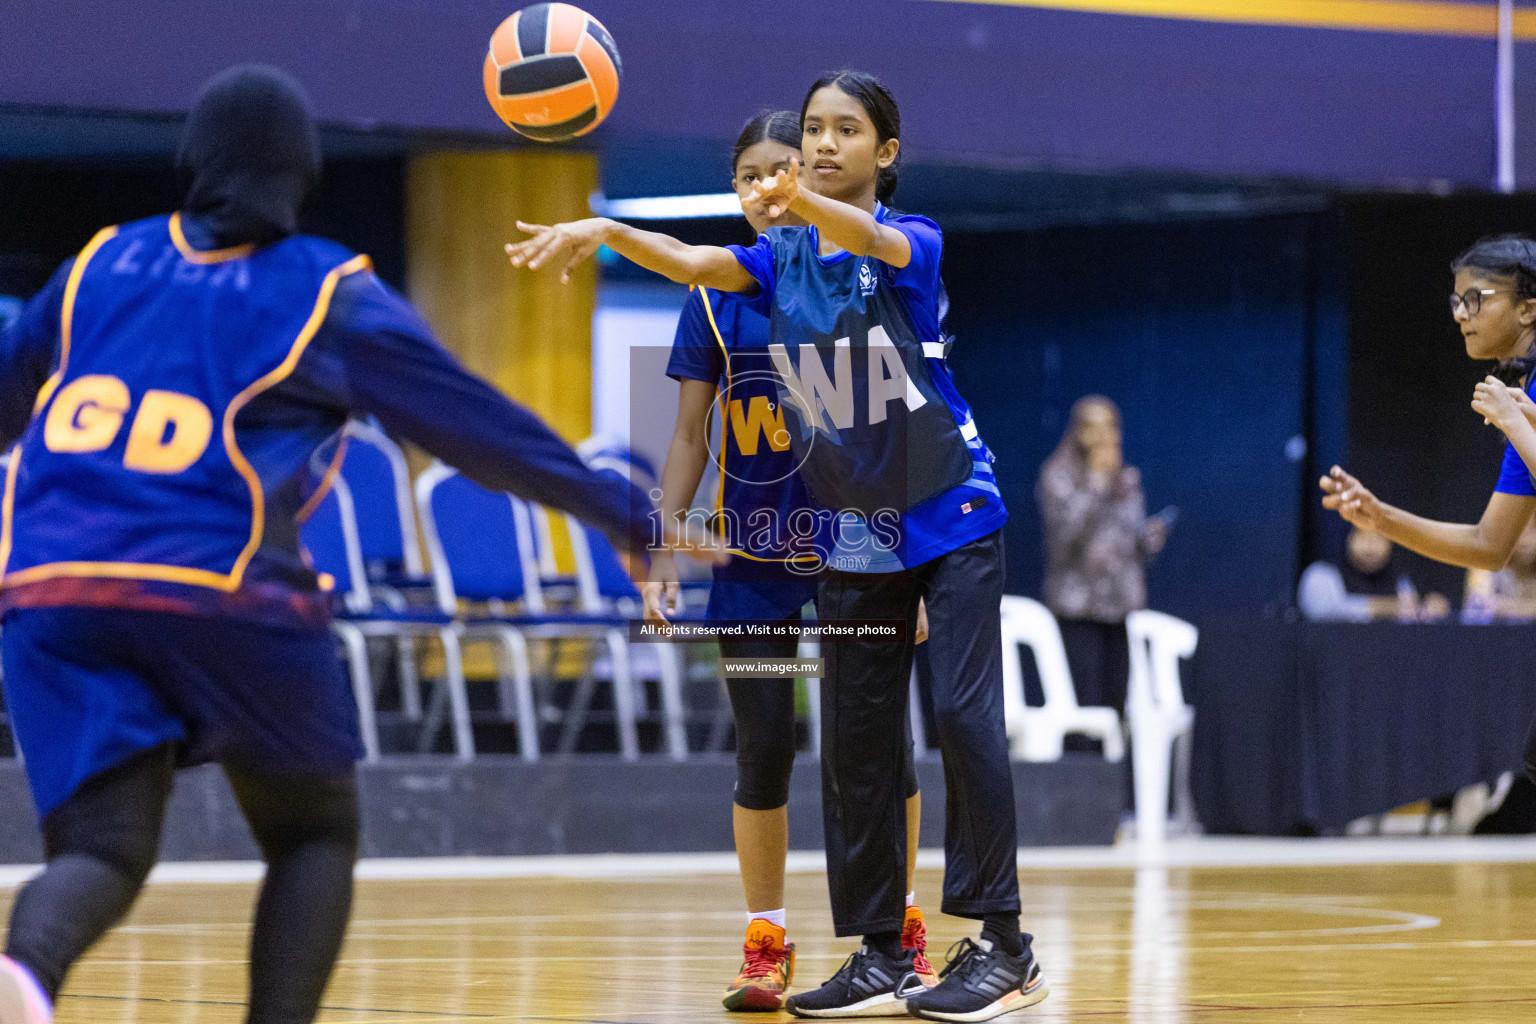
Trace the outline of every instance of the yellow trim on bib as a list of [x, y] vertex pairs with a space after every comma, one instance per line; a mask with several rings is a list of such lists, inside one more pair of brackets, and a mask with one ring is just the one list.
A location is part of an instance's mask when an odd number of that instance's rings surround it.
[[[75, 561], [48, 563], [12, 572], [5, 571], [12, 548], [16, 476], [21, 456], [20, 443], [14, 448], [6, 482], [0, 527], [0, 589], [57, 577], [133, 579], [188, 584], [230, 592], [239, 589], [245, 571], [260, 546], [265, 526], [265, 497], [259, 476], [239, 449], [233, 428], [236, 414], [256, 397], [285, 380], [292, 372], [325, 320], [339, 279], [372, 267], [367, 255], [359, 255], [332, 270], [324, 277], [313, 310], [281, 364], [235, 395], [223, 417], [223, 439], [230, 462], [246, 482], [252, 497], [252, 525], [249, 539], [228, 574], [194, 568], [148, 563]], [[117, 230], [112, 228], [100, 232], [79, 258], [66, 288], [63, 327], [63, 353], [57, 378], [62, 379], [68, 349], [74, 299], [85, 263]], [[221, 250], [222, 259], [233, 259], [235, 250]], [[332, 467], [339, 469], [340, 451]], [[328, 469], [326, 479], [335, 480]]]
[[366, 255], [358, 255], [328, 273], [322, 284], [314, 309], [284, 361], [280, 365], [236, 395], [226, 410], [223, 425], [223, 436], [228, 456], [238, 472], [245, 478], [252, 494], [253, 510], [251, 536], [229, 576], [228, 591], [238, 589], [245, 570], [259, 548], [265, 525], [264, 494], [259, 476], [238, 448], [234, 425], [236, 416], [242, 408], [259, 395], [280, 383], [292, 373], [307, 347], [324, 322], [336, 287], [342, 277], [371, 268], [371, 262]]
[[182, 257], [188, 262], [199, 265], [210, 265], [247, 257], [253, 253], [257, 247], [254, 243], [216, 250], [203, 251], [193, 248], [185, 237], [181, 224], [181, 214], [178, 210], [169, 216], [169, 230], [172, 241]]
[[[717, 513], [723, 513], [723, 493], [724, 487], [726, 450], [728, 439], [728, 421], [729, 395], [732, 386], [729, 351], [715, 320], [707, 289], [698, 285], [699, 291], [708, 322], [721, 351], [725, 369], [726, 386], [723, 392], [717, 388], [716, 406], [720, 417], [720, 439], [717, 459], [718, 475], [715, 509]], [[717, 532], [723, 533], [723, 522], [717, 519]]]

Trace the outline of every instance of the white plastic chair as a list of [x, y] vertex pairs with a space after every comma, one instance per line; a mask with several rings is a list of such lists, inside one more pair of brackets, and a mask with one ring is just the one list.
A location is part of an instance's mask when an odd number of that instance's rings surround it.
[[[1005, 716], [1014, 759], [1029, 761], [1058, 761], [1063, 753], [1063, 738], [1068, 734], [1080, 734], [1101, 740], [1106, 761], [1119, 762], [1124, 756], [1124, 738], [1118, 713], [1112, 708], [1079, 706], [1059, 627], [1053, 614], [1043, 604], [1024, 596], [1004, 595], [1001, 606]], [[1026, 704], [1020, 644], [1031, 648], [1042, 687], [1044, 702], [1039, 708]]]
[[1155, 847], [1162, 844], [1167, 835], [1169, 794], [1171, 775], [1175, 809], [1174, 819], [1186, 833], [1198, 830], [1190, 784], [1190, 772], [1195, 709], [1185, 703], [1179, 673], [1179, 660], [1193, 656], [1198, 643], [1198, 630], [1192, 624], [1162, 613], [1147, 610], [1131, 612], [1126, 623], [1130, 642], [1130, 671], [1126, 712], [1130, 727], [1135, 784], [1136, 832], [1138, 844]]

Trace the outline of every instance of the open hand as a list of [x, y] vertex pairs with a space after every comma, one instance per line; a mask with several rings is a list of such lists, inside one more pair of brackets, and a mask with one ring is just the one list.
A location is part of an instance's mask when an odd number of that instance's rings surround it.
[[653, 552], [649, 579], [642, 584], [643, 616], [647, 623], [665, 623], [669, 621], [668, 616], [676, 613], [680, 592], [680, 586], [674, 558], [670, 550], [663, 549]]
[[1485, 423], [1493, 425], [1505, 432], [1523, 419], [1524, 415], [1514, 395], [1524, 393], [1517, 389], [1512, 389], [1493, 376], [1488, 377], [1476, 385], [1471, 405], [1474, 411], [1483, 416]]
[[792, 158], [788, 166], [776, 174], [754, 182], [751, 197], [752, 201], [759, 202], [769, 218], [777, 218], [787, 211], [800, 194], [798, 178], [800, 167], [800, 159]]
[[1324, 493], [1323, 508], [1338, 512], [1345, 521], [1361, 529], [1376, 530], [1382, 525], [1384, 518], [1382, 503], [1355, 478], [1338, 466], [1334, 466], [1328, 475], [1320, 479], [1320, 486]]
[[929, 624], [925, 600], [920, 598], [914, 635], [914, 644], [921, 644], [929, 639]]
[[554, 264], [561, 266], [561, 283], [568, 283], [571, 270], [580, 262], [594, 254], [605, 242], [615, 223], [605, 218], [589, 218], [582, 220], [548, 226], [517, 221], [517, 228], [532, 237], [519, 242], [506, 244], [504, 248], [513, 267], [526, 267], [531, 270], [538, 270], [547, 265]]

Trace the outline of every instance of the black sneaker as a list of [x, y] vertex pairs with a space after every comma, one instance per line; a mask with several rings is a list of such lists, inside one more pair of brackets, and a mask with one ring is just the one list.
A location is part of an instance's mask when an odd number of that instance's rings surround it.
[[912, 951], [906, 951], [902, 959], [893, 959], [877, 951], [864, 947], [849, 956], [837, 973], [819, 988], [790, 996], [784, 1007], [792, 1014], [803, 1017], [852, 1017], [901, 1016], [907, 1014], [907, 997], [927, 990], [915, 971]]
[[1039, 1003], [1048, 995], [1048, 988], [1030, 948], [1032, 936], [1025, 934], [1023, 955], [1015, 957], [995, 948], [989, 940], [963, 938], [953, 946], [937, 986], [913, 995], [907, 1002], [909, 1013], [924, 1019], [955, 1022], [980, 1022]]

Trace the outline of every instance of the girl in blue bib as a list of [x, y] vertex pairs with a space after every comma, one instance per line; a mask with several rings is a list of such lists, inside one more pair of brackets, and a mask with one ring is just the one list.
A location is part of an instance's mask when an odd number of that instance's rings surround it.
[[[866, 74], [842, 71], [816, 81], [801, 107], [800, 159], [753, 186], [773, 225], [750, 247], [694, 246], [598, 218], [553, 227], [518, 224], [533, 237], [507, 248], [514, 266], [569, 268], [604, 245], [674, 281], [738, 295], [769, 320], [769, 350], [791, 447], [811, 496], [835, 525], [834, 546], [818, 592], [822, 620], [893, 621], [906, 628], [900, 641], [856, 639], [824, 644], [822, 769], [829, 884], [836, 932], [864, 937], [863, 945], [823, 987], [790, 997], [785, 1007], [801, 1017], [910, 1013], [930, 1019], [980, 1021], [1038, 1002], [1047, 990], [1019, 924], [1015, 814], [1003, 713], [999, 608], [1003, 585], [1002, 527], [1006, 516], [986, 446], [947, 368], [941, 324], [947, 304], [939, 274], [943, 234], [932, 220], [891, 211], [901, 145], [899, 111], [888, 90]], [[925, 989], [900, 941], [903, 919], [902, 738], [919, 600], [928, 611], [936, 720], [948, 784], [944, 913], [983, 920], [981, 941], [965, 940], [941, 984]], [[802, 174], [815, 178], [815, 190], [799, 187]]]
[[[712, 408], [719, 410], [717, 525], [733, 554], [731, 563], [714, 567], [706, 618], [725, 624], [746, 621], [800, 623], [802, 606], [815, 600], [830, 531], [815, 509], [797, 469], [769, 351], [769, 320], [737, 294], [693, 289], [681, 315], [667, 373], [680, 382], [679, 416], [663, 473], [662, 516], [686, 516], [710, 456], [709, 421]], [[792, 982], [794, 946], [786, 941], [784, 870], [788, 839], [787, 801], [796, 745], [794, 684], [790, 680], [741, 678], [726, 681], [735, 721], [737, 772], [732, 821], [749, 912], [743, 966], [722, 1000], [729, 1010], [779, 1010]], [[748, 221], [759, 233], [771, 226], [761, 203], [750, 199], [755, 183], [785, 169], [800, 150], [799, 118], [793, 111], [759, 113], [744, 126], [733, 151], [733, 183]], [[671, 551], [657, 552], [651, 582], [645, 586], [647, 618], [660, 621], [675, 610], [678, 589]], [[797, 639], [721, 637], [721, 656], [734, 659], [795, 658]], [[906, 889], [911, 890], [921, 804], [908, 739], [904, 776], [908, 848]], [[921, 911], [913, 904], [905, 932], [916, 946], [923, 938]], [[923, 948], [917, 949], [921, 972], [933, 977]]]

